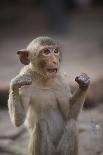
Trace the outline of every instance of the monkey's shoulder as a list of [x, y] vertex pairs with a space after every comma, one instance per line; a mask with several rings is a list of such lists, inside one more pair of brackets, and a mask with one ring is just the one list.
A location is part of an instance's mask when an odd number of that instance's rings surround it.
[[29, 66], [30, 65], [28, 65], [24, 66], [20, 71], [19, 74], [21, 75], [26, 74], [30, 72], [31, 72], [31, 70]]

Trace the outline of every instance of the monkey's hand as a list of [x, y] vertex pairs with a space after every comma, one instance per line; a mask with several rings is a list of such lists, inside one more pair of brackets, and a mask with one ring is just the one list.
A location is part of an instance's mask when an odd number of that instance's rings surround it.
[[10, 88], [14, 90], [22, 87], [23, 86], [27, 85], [31, 85], [32, 83], [32, 76], [29, 72], [28, 74], [18, 75], [14, 78], [12, 79], [10, 84]]
[[75, 78], [75, 81], [79, 84], [79, 88], [83, 90], [85, 90], [89, 87], [90, 81], [90, 79], [87, 74], [83, 73], [80, 74], [80, 75]]

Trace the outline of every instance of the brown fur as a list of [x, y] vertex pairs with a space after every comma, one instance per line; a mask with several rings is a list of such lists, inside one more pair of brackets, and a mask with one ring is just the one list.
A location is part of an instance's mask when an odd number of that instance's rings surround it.
[[[59, 48], [58, 49], [60, 53], [59, 55], [54, 52], [55, 46], [58, 47], [57, 42], [52, 39], [48, 37], [39, 37], [31, 42], [27, 48], [28, 53], [28, 57], [23, 56], [24, 53], [25, 56], [25, 49], [21, 59], [21, 61], [26, 62], [30, 62], [10, 83], [10, 91], [8, 103], [9, 111], [11, 119], [14, 125], [19, 126], [25, 122], [30, 132], [30, 140], [29, 155], [78, 155], [78, 142], [77, 119], [84, 101], [87, 89], [89, 85], [90, 81], [87, 75], [83, 73], [80, 76], [76, 77], [76, 81], [79, 85], [79, 87], [72, 96], [68, 85], [66, 82], [65, 76], [58, 71], [56, 74], [50, 70], [49, 74], [47, 74], [46, 69], [57, 68], [58, 70], [60, 66], [61, 52]], [[41, 55], [41, 48], [48, 49], [50, 50], [50, 56], [43, 56], [48, 53], [43, 52]], [[29, 60], [24, 61], [25, 58]]]

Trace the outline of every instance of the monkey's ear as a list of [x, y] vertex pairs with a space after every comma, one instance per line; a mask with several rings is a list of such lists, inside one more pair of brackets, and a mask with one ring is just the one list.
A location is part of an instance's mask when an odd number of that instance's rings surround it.
[[29, 53], [30, 52], [25, 49], [23, 49], [18, 51], [17, 52], [17, 53], [22, 64], [27, 65], [30, 63], [30, 60], [28, 59]]

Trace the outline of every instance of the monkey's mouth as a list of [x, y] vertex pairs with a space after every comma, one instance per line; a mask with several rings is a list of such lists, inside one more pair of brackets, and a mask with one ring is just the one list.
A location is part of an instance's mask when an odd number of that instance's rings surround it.
[[47, 70], [47, 74], [50, 76], [55, 76], [58, 70], [57, 68], [50, 68], [48, 69]]
[[47, 72], [52, 73], [57, 73], [57, 68], [52, 68], [54, 69], [47, 69]]

